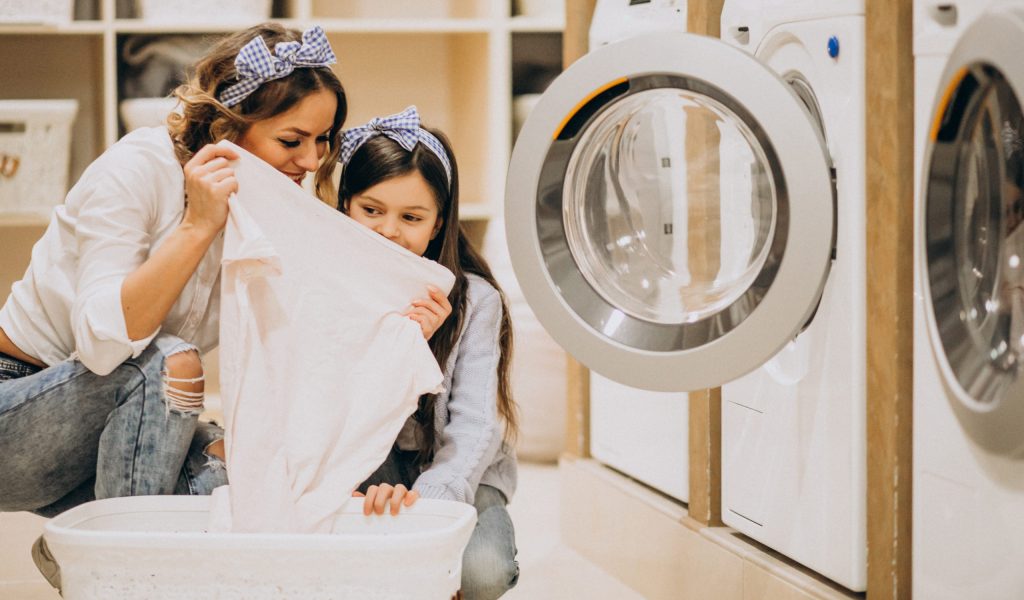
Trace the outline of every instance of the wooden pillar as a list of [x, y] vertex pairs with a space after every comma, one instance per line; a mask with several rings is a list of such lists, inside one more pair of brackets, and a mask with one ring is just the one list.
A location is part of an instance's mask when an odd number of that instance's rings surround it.
[[[721, 388], [716, 388], [689, 393], [689, 517], [703, 525], [721, 525]], [[687, 30], [692, 33], [718, 37], [720, 33], [720, 19], [723, 0], [690, 0], [687, 5]], [[691, 144], [699, 141], [698, 137], [717, 151], [717, 143], [711, 144], [718, 131], [696, 131], [691, 135], [688, 126], [687, 155], [691, 154]], [[698, 174], [705, 186], [698, 186], [693, 177], [688, 180], [688, 193], [700, 189], [705, 199], [710, 191], [706, 186], [718, 178], [716, 172]], [[710, 255], [700, 249], [690, 249], [697, 251], [700, 259], [706, 262], [708, 268], [716, 268], [717, 252]], [[705, 210], [698, 210], [703, 218], [698, 220], [694, 225], [703, 227], [709, 215], [709, 203]], [[708, 251], [711, 245], [719, 247], [715, 240], [705, 239]], [[717, 202], [714, 211], [717, 215]], [[692, 199], [699, 201], [699, 196]]]
[[590, 26], [594, 11], [596, 0], [566, 0], [566, 17], [563, 38], [563, 70], [588, 52], [588, 39]]
[[[590, 414], [589, 393], [589, 370], [567, 353], [567, 412], [565, 446], [565, 454], [572, 457], [583, 458], [590, 456], [589, 423]], [[588, 34], [596, 0], [566, 0], [566, 22], [563, 37], [563, 70], [588, 51]]]
[[911, 529], [913, 341], [913, 125], [914, 121], [912, 31], [912, 0], [866, 0], [866, 90], [867, 250], [867, 449], [868, 599], [889, 600], [911, 598]]

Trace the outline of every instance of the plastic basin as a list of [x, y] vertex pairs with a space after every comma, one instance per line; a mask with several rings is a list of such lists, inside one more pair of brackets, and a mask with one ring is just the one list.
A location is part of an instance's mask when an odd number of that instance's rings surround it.
[[362, 516], [362, 498], [350, 499], [338, 516], [332, 534], [243, 534], [206, 532], [211, 498], [204, 496], [145, 496], [92, 501], [63, 513], [46, 523], [44, 536], [60, 567], [65, 600], [125, 598], [180, 599], [206, 598], [215, 599], [422, 599], [449, 600], [460, 587], [462, 555], [477, 519], [474, 507], [463, 503], [422, 499], [399, 515]]

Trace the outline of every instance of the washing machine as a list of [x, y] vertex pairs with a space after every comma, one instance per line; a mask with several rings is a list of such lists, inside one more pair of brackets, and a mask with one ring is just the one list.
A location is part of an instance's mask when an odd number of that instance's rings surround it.
[[944, 1], [915, 1], [915, 129], [918, 179], [915, 209], [915, 236], [913, 588], [915, 597], [933, 599], [1000, 599], [1024, 597], [1024, 414], [1024, 172], [1024, 118], [1021, 107], [1024, 89], [1024, 1]]
[[725, 523], [852, 590], [863, 591], [866, 586], [866, 431], [865, 64], [864, 1], [761, 0], [726, 2], [722, 16], [722, 39], [748, 52], [777, 73], [798, 94], [825, 142], [836, 194], [819, 198], [820, 202], [836, 201], [835, 245], [820, 304], [798, 334], [760, 368], [722, 387], [722, 518]]
[[[608, 466], [681, 502], [687, 502], [689, 497], [688, 395], [684, 392], [655, 392], [625, 385], [590, 371], [590, 451], [593, 458]], [[589, 48], [594, 49], [632, 37], [667, 31], [684, 32], [687, 27], [686, 0], [656, 0], [644, 3], [625, 2], [621, 0], [597, 0], [589, 32]]]
[[[598, 47], [571, 65], [550, 85], [525, 123], [513, 151], [506, 183], [505, 225], [514, 271], [532, 308], [554, 339], [593, 372], [623, 385], [661, 392], [682, 392], [720, 386], [763, 366], [800, 334], [817, 310], [832, 264], [836, 222], [831, 160], [817, 120], [790, 81], [746, 51], [715, 38], [659, 31]], [[630, 396], [621, 401], [620, 415], [643, 406], [644, 397]]]

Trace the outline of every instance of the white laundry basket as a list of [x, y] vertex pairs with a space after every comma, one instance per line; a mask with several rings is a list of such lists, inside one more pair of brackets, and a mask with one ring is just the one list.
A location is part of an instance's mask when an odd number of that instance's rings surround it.
[[176, 97], [158, 97], [156, 98], [143, 98], [127, 99], [120, 102], [119, 111], [125, 130], [129, 132], [141, 127], [155, 127], [164, 125], [171, 112], [180, 112], [184, 109]]
[[284, 534], [227, 534], [206, 532], [211, 502], [208, 496], [144, 496], [93, 501], [70, 510], [46, 523], [44, 537], [61, 569], [64, 600], [94, 600], [118, 598], [263, 600], [268, 599], [450, 600], [460, 586], [462, 555], [477, 519], [474, 507], [463, 503], [422, 499], [396, 517], [389, 514], [366, 517], [362, 513], [363, 498], [350, 499], [336, 521], [333, 534], [288, 535]]
[[63, 203], [67, 189], [70, 155], [71, 129], [78, 107], [77, 100], [0, 100], [0, 215], [31, 215], [47, 218], [53, 207]]

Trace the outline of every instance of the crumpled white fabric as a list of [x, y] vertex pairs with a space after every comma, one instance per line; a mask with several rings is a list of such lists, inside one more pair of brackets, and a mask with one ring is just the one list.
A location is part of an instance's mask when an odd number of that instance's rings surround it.
[[330, 533], [334, 516], [356, 486], [368, 477], [385, 459], [403, 423], [415, 409], [419, 395], [438, 391], [444, 378], [417, 323], [403, 316], [413, 299], [427, 297], [428, 283], [448, 292], [455, 281], [450, 271], [433, 261], [419, 257], [318, 201], [268, 165], [229, 142], [221, 142], [242, 156], [234, 166], [240, 192], [231, 199], [223, 253], [221, 327], [221, 387], [226, 433], [225, 445], [229, 485], [215, 490], [210, 527], [214, 531], [305, 533]]

